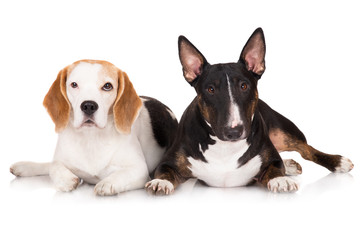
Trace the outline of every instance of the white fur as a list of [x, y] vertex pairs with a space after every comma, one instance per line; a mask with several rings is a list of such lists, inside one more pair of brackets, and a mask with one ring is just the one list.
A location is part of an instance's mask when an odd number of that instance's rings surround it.
[[[80, 107], [83, 102], [89, 100], [96, 102], [99, 106], [98, 110], [94, 114], [94, 120], [96, 125], [100, 128], [104, 128], [107, 123], [107, 119], [109, 110], [116, 98], [117, 94], [118, 81], [105, 74], [102, 64], [81, 62], [73, 69], [68, 77], [66, 84], [66, 92], [69, 100], [72, 106], [72, 118], [70, 123], [76, 128], [81, 128], [84, 123], [88, 119], [82, 111]], [[112, 84], [114, 89], [111, 91], [104, 91], [100, 89], [108, 82]], [[74, 81], [79, 86], [76, 88], [72, 88], [71, 85]]]
[[[146, 161], [149, 171], [152, 172], [157, 166], [165, 151], [165, 149], [160, 147], [154, 138], [152, 129], [150, 116], [148, 111], [144, 108], [140, 113], [134, 128], [133, 129], [135, 133], [138, 137], [143, 152], [146, 157]], [[169, 110], [167, 111], [176, 119], [175, 115]], [[143, 103], [144, 102], [149, 100], [142, 99]]]
[[298, 184], [294, 180], [289, 177], [284, 176], [282, 177], [277, 177], [270, 180], [267, 185], [268, 189], [273, 192], [288, 192], [297, 191], [298, 189]]
[[59, 162], [55, 161], [50, 165], [49, 174], [54, 184], [57, 189], [64, 192], [68, 192], [73, 190], [76, 189], [80, 182], [80, 178], [73, 173], [70, 169], [65, 166], [62, 162], [58, 161]]
[[153, 192], [162, 192], [166, 195], [168, 195], [174, 192], [174, 187], [172, 183], [170, 181], [161, 179], [154, 179], [145, 184], [145, 188], [146, 188]]
[[298, 175], [302, 173], [302, 170], [300, 166], [297, 162], [292, 159], [283, 159], [283, 161], [285, 168], [285, 174], [288, 175], [294, 176]]
[[48, 175], [49, 173], [49, 168], [51, 164], [49, 163], [43, 163], [25, 162], [17, 162], [10, 167], [10, 172], [16, 176], [28, 177], [35, 176]]
[[175, 115], [171, 110], [167, 108], [166, 110], [167, 110], [173, 120], [176, 120], [176, 116]]
[[243, 186], [249, 183], [259, 171], [262, 163], [260, 155], [258, 155], [251, 159], [245, 164], [239, 167], [238, 159], [245, 153], [249, 146], [245, 140], [234, 142], [222, 141], [215, 137], [216, 144], [208, 146], [210, 147], [203, 154], [207, 162], [204, 162], [200, 160], [196, 160], [190, 157], [187, 160], [192, 164], [189, 168], [194, 176], [206, 182], [209, 186], [220, 187], [230, 187]]
[[228, 86], [228, 88], [230, 99], [230, 104], [229, 117], [228, 124], [231, 128], [235, 128], [235, 127], [243, 124], [243, 122], [241, 119], [240, 114], [239, 107], [235, 101], [234, 101], [231, 89], [230, 82], [228, 75], [226, 74]]
[[212, 128], [211, 124], [209, 122], [205, 120], [206, 124], [211, 128]]
[[343, 157], [340, 159], [340, 163], [339, 166], [335, 168], [335, 172], [341, 173], [345, 173], [348, 172], [353, 169], [354, 165], [351, 160], [345, 157]]
[[[142, 188], [149, 178], [147, 160], [151, 171], [155, 167], [164, 151], [157, 143], [153, 136], [148, 110], [143, 106], [133, 125], [131, 133], [127, 135], [123, 135], [116, 130], [111, 109], [115, 101], [117, 89], [117, 80], [110, 77], [103, 70], [101, 64], [82, 63], [77, 65], [72, 71], [67, 81], [67, 94], [72, 107], [69, 124], [63, 131], [59, 133], [57, 145], [52, 163], [48, 163], [43, 165], [34, 163], [18, 163], [11, 166], [11, 171], [17, 176], [29, 176], [49, 174], [56, 188], [62, 191], [71, 191], [79, 185], [80, 179], [92, 184], [96, 184], [94, 191], [99, 195], [111, 195], [129, 190]], [[96, 101], [100, 108], [95, 112], [93, 120], [95, 124], [90, 126], [83, 123], [86, 119], [80, 108], [81, 103], [87, 100]], [[108, 92], [101, 90], [102, 86], [108, 82], [112, 83], [114, 89]], [[77, 82], [78, 88], [70, 87], [71, 82]]]

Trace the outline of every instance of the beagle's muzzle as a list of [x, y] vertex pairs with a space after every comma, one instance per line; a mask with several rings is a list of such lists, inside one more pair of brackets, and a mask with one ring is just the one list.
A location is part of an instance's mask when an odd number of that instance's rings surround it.
[[44, 99], [44, 105], [55, 124], [55, 129], [59, 136], [53, 162], [47, 163], [20, 162], [11, 166], [11, 172], [17, 176], [26, 176], [49, 175], [57, 189], [64, 191], [72, 191], [83, 181], [92, 184], [96, 184], [94, 192], [98, 195], [113, 195], [124, 191], [141, 188], [149, 178], [149, 171], [152, 171], [159, 162], [163, 154], [173, 141], [177, 127], [177, 121], [170, 109], [158, 101], [148, 97], [139, 97], [136, 92], [126, 73], [122, 71], [109, 62], [93, 60], [81, 60], [70, 65], [61, 70]]

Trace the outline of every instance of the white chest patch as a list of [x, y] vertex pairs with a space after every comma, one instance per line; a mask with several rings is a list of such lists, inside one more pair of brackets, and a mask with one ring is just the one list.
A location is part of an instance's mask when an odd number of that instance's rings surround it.
[[205, 182], [210, 186], [217, 187], [232, 187], [243, 186], [249, 183], [256, 175], [259, 171], [262, 163], [260, 155], [258, 155], [251, 159], [245, 164], [239, 167], [238, 160], [246, 151], [249, 147], [245, 139], [237, 142], [230, 142], [222, 141], [217, 138], [213, 138], [217, 142], [213, 145], [209, 145], [209, 149], [204, 152], [202, 152], [207, 162], [205, 162], [188, 157], [188, 161], [192, 164], [189, 168], [194, 176]]

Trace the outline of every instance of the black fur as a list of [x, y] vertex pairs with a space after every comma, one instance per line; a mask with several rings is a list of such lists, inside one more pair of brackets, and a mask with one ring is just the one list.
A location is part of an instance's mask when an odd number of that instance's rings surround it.
[[[258, 156], [261, 160], [261, 167], [257, 174], [249, 179], [249, 183], [255, 180], [265, 186], [273, 179], [285, 175], [285, 168], [279, 152], [284, 151], [298, 151], [305, 158], [321, 165], [334, 172], [340, 165], [342, 157], [338, 155], [330, 155], [319, 151], [307, 144], [304, 134], [289, 120], [269, 107], [266, 103], [258, 98], [257, 86], [258, 82], [265, 70], [265, 39], [261, 28], [255, 30], [245, 45], [237, 63], [218, 64], [210, 65], [200, 51], [183, 36], [179, 36], [179, 55], [186, 81], [195, 88], [197, 95], [185, 111], [180, 121], [176, 138], [173, 145], [165, 154], [162, 161], [155, 171], [155, 178], [167, 180], [171, 182], [175, 188], [183, 182], [192, 177], [202, 177], [193, 175], [189, 158], [207, 163], [204, 154], [210, 146], [218, 143], [211, 137], [216, 137], [222, 141], [235, 142], [242, 140], [246, 140], [249, 146], [245, 153], [238, 160], [237, 169]], [[287, 182], [288, 189], [278, 189], [282, 191], [291, 191], [297, 188], [296, 184]], [[155, 192], [163, 190], [153, 186], [148, 190]], [[237, 118], [236, 112], [240, 112]], [[351, 164], [348, 171], [352, 169]], [[218, 159], [226, 161], [228, 159]]]
[[175, 119], [170, 115], [169, 111], [172, 111], [168, 107], [156, 99], [144, 96], [141, 96], [142, 99], [145, 99], [144, 104], [148, 110], [155, 139], [160, 146], [163, 147], [169, 148], [173, 142], [175, 138], [176, 132], [178, 125], [176, 118]]

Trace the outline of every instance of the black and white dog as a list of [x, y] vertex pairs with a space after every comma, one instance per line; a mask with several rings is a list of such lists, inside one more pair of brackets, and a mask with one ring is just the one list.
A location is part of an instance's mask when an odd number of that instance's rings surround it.
[[146, 184], [147, 191], [158, 194], [171, 194], [177, 186], [190, 178], [197, 178], [209, 186], [220, 187], [229, 187], [244, 186], [256, 181], [267, 187], [270, 191], [279, 192], [295, 191], [299, 188], [295, 180], [285, 175], [296, 175], [301, 173], [301, 166], [293, 160], [282, 160], [278, 152], [285, 151], [298, 151], [303, 158], [314, 162], [334, 172], [349, 172], [353, 167], [353, 163], [347, 158], [337, 155], [330, 155], [319, 151], [307, 144], [304, 134], [289, 120], [272, 109], [264, 102], [258, 98], [257, 84], [265, 70], [265, 41], [262, 29], [258, 28], [254, 32], [244, 47], [237, 63], [217, 64], [213, 65], [209, 64], [199, 50], [181, 35], [178, 42], [180, 59], [185, 79], [195, 88], [197, 95], [182, 116], [174, 143], [164, 156], [163, 160], [154, 172], [154, 179]]

